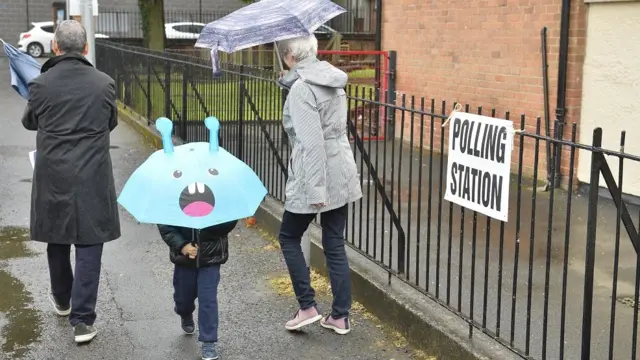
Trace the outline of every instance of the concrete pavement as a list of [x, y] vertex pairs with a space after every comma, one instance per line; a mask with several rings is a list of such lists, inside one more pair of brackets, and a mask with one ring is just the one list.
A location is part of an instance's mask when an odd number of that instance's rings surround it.
[[[196, 359], [198, 355], [197, 338], [182, 336], [177, 316], [172, 313], [171, 265], [166, 248], [153, 225], [139, 225], [127, 212], [121, 211], [122, 238], [105, 246], [98, 307], [98, 337], [88, 346], [76, 346], [73, 342], [71, 329], [66, 320], [55, 316], [47, 299], [48, 283], [45, 248], [42, 244], [24, 241], [29, 236], [25, 228], [28, 224], [31, 171], [27, 153], [35, 148], [35, 133], [24, 130], [19, 121], [25, 103], [9, 86], [6, 60], [0, 58], [0, 169], [3, 180], [0, 184], [0, 359], [154, 359]], [[288, 291], [286, 272], [279, 252], [271, 240], [262, 235], [258, 229], [240, 225], [231, 235], [231, 259], [223, 268], [220, 290], [220, 311], [221, 317], [220, 340], [221, 359], [392, 359], [429, 358], [408, 347], [405, 341], [360, 309], [354, 316], [354, 333], [341, 338], [315, 325], [304, 333], [290, 334], [283, 329], [283, 322], [295, 313], [295, 301]], [[152, 151], [127, 124], [121, 123], [112, 136], [112, 154], [117, 187], [121, 189], [128, 176]], [[320, 298], [322, 311], [329, 309], [329, 295]], [[325, 288], [320, 277], [318, 288]]]

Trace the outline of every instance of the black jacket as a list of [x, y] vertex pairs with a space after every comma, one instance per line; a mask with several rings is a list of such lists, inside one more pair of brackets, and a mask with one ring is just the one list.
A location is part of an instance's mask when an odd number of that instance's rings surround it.
[[[198, 230], [188, 228], [165, 225], [158, 225], [161, 236], [170, 248], [170, 259], [172, 263], [183, 266], [192, 267], [205, 267], [218, 264], [223, 264], [227, 262], [229, 254], [228, 247], [228, 235], [235, 227], [238, 221], [234, 221]], [[199, 247], [198, 256], [194, 259], [190, 259], [181, 253], [182, 248], [189, 243], [197, 244]]]
[[45, 243], [87, 245], [101, 244], [119, 238], [121, 233], [110, 151], [110, 133], [117, 125], [116, 87], [113, 79], [96, 69], [81, 55], [71, 53], [50, 58], [42, 67], [41, 74], [29, 83], [29, 100], [22, 119], [23, 126], [28, 130], [37, 131], [35, 168], [33, 173], [30, 223], [31, 239]]

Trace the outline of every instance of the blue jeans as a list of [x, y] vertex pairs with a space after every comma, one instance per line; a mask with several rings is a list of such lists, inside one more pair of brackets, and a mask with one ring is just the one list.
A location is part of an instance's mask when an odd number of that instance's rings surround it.
[[182, 317], [187, 317], [192, 315], [195, 309], [195, 300], [198, 299], [198, 315], [199, 341], [204, 342], [218, 342], [218, 327], [219, 323], [217, 291], [220, 280], [220, 265], [198, 268], [192, 268], [176, 265], [174, 269], [173, 283], [174, 287], [174, 292], [175, 312]]
[[47, 255], [49, 267], [52, 295], [59, 304], [65, 307], [71, 305], [71, 312], [68, 320], [73, 327], [81, 323], [92, 326], [97, 318], [95, 311], [98, 293], [103, 248], [103, 244], [86, 246], [80, 245], [75, 245], [76, 254], [75, 277], [73, 272], [70, 257], [71, 245], [59, 244], [47, 244]]
[[[346, 206], [320, 214], [320, 220], [322, 231], [322, 242], [331, 284], [332, 292], [334, 296], [331, 315], [335, 318], [348, 317], [351, 304], [351, 294], [350, 271], [346, 254], [344, 234], [346, 226], [348, 207]], [[316, 306], [315, 291], [311, 285], [309, 268], [307, 267], [301, 247], [301, 238], [315, 217], [315, 214], [297, 214], [285, 211], [280, 229], [279, 238], [280, 245], [288, 268], [296, 297], [302, 310]]]

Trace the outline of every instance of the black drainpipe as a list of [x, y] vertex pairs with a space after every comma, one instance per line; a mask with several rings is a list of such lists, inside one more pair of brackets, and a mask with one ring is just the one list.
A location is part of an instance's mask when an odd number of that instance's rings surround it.
[[[567, 75], [568, 57], [569, 35], [571, 0], [562, 0], [560, 35], [559, 62], [558, 73], [557, 101], [556, 112], [556, 125], [558, 130], [555, 134], [559, 140], [563, 137], [564, 126], [566, 122], [566, 89]], [[560, 170], [561, 160], [561, 147], [558, 145], [555, 157], [555, 186], [559, 187], [561, 178]]]
[[[382, 0], [375, 0], [376, 17], [375, 50], [380, 51], [382, 50]], [[380, 72], [382, 56], [377, 56], [375, 64], [375, 80], [377, 83], [378, 89], [382, 84], [382, 77], [387, 75]], [[380, 95], [379, 91], [375, 91], [375, 101], [380, 101]], [[380, 119], [380, 114], [378, 109], [376, 106], [375, 117], [376, 119]], [[378, 121], [377, 123], [375, 135], [379, 135], [380, 124]], [[388, 101], [389, 95], [384, 98]]]

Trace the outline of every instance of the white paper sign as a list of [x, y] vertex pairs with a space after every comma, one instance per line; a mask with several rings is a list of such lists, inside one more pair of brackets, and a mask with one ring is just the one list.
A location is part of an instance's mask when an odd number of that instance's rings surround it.
[[445, 200], [452, 202], [490, 217], [503, 221], [508, 221], [509, 190], [511, 157], [513, 147], [514, 131], [513, 122], [505, 120], [461, 112], [454, 112], [449, 123], [449, 139], [447, 176]]

